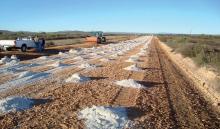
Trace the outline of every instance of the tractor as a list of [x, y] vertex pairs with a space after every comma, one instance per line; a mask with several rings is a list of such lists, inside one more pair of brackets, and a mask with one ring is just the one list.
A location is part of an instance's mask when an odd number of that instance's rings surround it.
[[103, 32], [99, 31], [95, 32], [90, 32], [90, 36], [89, 34], [86, 38], [86, 42], [90, 42], [101, 43], [105, 43], [106, 41], [106, 37], [103, 36]]

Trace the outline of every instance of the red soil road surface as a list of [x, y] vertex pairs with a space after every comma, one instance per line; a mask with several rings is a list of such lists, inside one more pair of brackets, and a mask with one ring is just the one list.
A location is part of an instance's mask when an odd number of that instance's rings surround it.
[[[85, 127], [82, 120], [77, 120], [77, 112], [86, 107], [94, 105], [101, 106], [125, 106], [128, 110], [129, 118], [135, 122], [136, 124], [134, 128], [148, 128], [152, 129], [156, 128], [161, 129], [171, 128], [208, 129], [216, 129], [220, 127], [219, 114], [213, 110], [211, 106], [205, 100], [194, 86], [191, 80], [182, 74], [180, 69], [174, 65], [165, 53], [160, 47], [157, 39], [154, 38], [149, 47], [149, 54], [140, 58], [140, 62], [136, 65], [145, 69], [143, 73], [130, 72], [122, 69], [132, 64], [124, 62], [128, 57], [137, 53], [142, 46], [140, 46], [129, 52], [124, 56], [113, 62], [103, 63], [103, 67], [98, 68], [92, 71], [74, 70], [63, 72], [66, 74], [60, 74], [61, 78], [63, 78], [75, 72], [78, 72], [86, 76], [95, 78], [89, 82], [81, 84], [59, 84], [49, 81], [43, 84], [36, 86], [31, 85], [11, 91], [1, 95], [0, 97], [4, 97], [10, 95], [25, 95], [36, 98], [47, 98], [51, 100], [48, 103], [36, 106], [29, 110], [23, 112], [11, 113], [0, 117], [0, 128], [71, 128], [83, 128]], [[147, 88], [145, 89], [135, 89], [116, 86], [113, 82], [117, 80], [128, 79], [130, 78], [137, 80]], [[93, 63], [99, 63], [98, 61]]]

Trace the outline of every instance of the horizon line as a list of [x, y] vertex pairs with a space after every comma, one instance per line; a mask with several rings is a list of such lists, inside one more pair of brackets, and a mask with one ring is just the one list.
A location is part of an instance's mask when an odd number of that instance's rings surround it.
[[[179, 35], [177, 34], [182, 35], [220, 35], [220, 34], [214, 33], [185, 33], [169, 32], [122, 32], [118, 31], [120, 32], [114, 31], [103, 31], [105, 33], [126, 33], [130, 34], [128, 33], [136, 34], [134, 33], [139, 34], [168, 34]], [[103, 30], [93, 30], [89, 31], [81, 30], [65, 30], [49, 31], [35, 31], [19, 30], [20, 31], [5, 29], [0, 29], [0, 31], [4, 31], [15, 32], [23, 32], [38, 33], [43, 33], [43, 32], [48, 33], [63, 32], [67, 31], [65, 32], [71, 31], [69, 32], [73, 31], [72, 32], [76, 31], [83, 32], [90, 32], [101, 31]]]

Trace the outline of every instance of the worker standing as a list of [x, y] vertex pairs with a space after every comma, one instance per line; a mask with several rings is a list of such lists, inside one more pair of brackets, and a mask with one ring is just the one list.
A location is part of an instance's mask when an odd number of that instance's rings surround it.
[[41, 53], [44, 49], [45, 43], [45, 39], [43, 38], [39, 40], [39, 50]]
[[36, 36], [35, 35], [34, 41], [37, 42], [39, 41], [39, 38]]
[[41, 52], [41, 42], [40, 44], [39, 39], [36, 35], [34, 39], [34, 40], [36, 47], [37, 51], [40, 52]]

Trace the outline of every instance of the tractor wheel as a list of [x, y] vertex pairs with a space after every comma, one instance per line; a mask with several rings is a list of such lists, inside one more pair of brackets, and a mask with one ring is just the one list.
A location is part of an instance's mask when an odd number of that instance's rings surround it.
[[102, 42], [106, 42], [106, 37], [102, 37]]
[[97, 43], [101, 43], [102, 41], [103, 40], [99, 37], [97, 37]]

